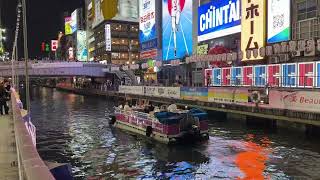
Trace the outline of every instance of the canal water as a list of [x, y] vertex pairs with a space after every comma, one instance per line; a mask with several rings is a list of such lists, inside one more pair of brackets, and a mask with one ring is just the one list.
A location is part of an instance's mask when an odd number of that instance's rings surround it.
[[37, 128], [37, 147], [43, 159], [63, 163], [70, 163], [76, 179], [180, 179], [261, 179], [318, 179], [320, 175], [320, 141], [306, 139], [301, 133], [282, 130], [277, 132], [264, 130], [263, 128], [249, 128], [236, 122], [210, 117], [210, 141], [201, 144], [171, 147], [144, 139], [109, 127], [107, 120], [108, 115], [113, 111], [114, 102], [101, 97], [87, 97], [58, 91], [46, 88], [32, 88], [32, 119]]

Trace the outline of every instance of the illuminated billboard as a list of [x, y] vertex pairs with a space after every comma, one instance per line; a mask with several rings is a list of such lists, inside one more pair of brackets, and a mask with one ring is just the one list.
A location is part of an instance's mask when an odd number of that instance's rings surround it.
[[[141, 46], [141, 50], [147, 50], [152, 49], [157, 47], [156, 25], [155, 1], [154, 0], [139, 0], [139, 15], [140, 19], [139, 26], [139, 35]], [[150, 41], [154, 41], [152, 42], [150, 44]]]
[[134, 22], [138, 22], [138, 0], [92, 0], [93, 6], [95, 8], [92, 8], [94, 16], [93, 22], [92, 24], [93, 28], [99, 25], [105, 20], [117, 20]]
[[290, 28], [291, 30], [290, 23], [290, 15], [291, 11], [290, 4], [290, 0], [268, 0], [268, 26], [267, 24], [268, 32], [268, 37], [267, 42], [269, 43], [273, 43], [285, 41], [289, 41], [290, 39]]
[[261, 47], [265, 47], [266, 31], [266, 0], [258, 0], [254, 1], [242, 0], [242, 8], [241, 31], [241, 49], [244, 53], [244, 56], [243, 61], [252, 60], [257, 60], [262, 59], [264, 58], [259, 55], [255, 58], [256, 57], [251, 56], [251, 58], [247, 58], [247, 50], [259, 49]]
[[72, 20], [71, 17], [66, 17], [65, 20], [65, 35], [68, 35], [72, 34], [72, 30], [71, 25]]
[[240, 0], [212, 0], [212, 1], [199, 7], [198, 10], [198, 40], [199, 42], [228, 35], [241, 32], [241, 11]]
[[76, 32], [78, 29], [78, 13], [76, 9], [71, 15], [71, 21], [70, 25], [71, 27], [72, 33]]
[[77, 32], [77, 60], [82, 61], [87, 61], [88, 53], [86, 42], [86, 31], [82, 31], [80, 30], [78, 31]]
[[192, 54], [192, 0], [162, 0], [162, 31], [163, 29], [162, 38], [163, 59], [164, 61], [182, 58]]

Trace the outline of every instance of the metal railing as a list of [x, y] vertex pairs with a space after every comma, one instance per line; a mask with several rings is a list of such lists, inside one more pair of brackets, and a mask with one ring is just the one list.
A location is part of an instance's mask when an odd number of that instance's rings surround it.
[[21, 108], [21, 102], [17, 93], [13, 89], [12, 91], [11, 97], [12, 103], [13, 118], [14, 124], [14, 128], [16, 143], [17, 154], [18, 160], [19, 176], [19, 180], [53, 180], [55, 179], [39, 155], [37, 150], [32, 139], [23, 119], [23, 111]]

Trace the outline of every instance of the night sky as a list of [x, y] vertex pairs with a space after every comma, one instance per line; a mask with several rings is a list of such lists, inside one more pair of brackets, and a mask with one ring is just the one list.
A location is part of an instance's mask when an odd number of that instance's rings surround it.
[[[70, 13], [77, 8], [85, 6], [84, 0], [26, 0], [27, 4], [27, 15], [28, 35], [29, 57], [32, 58], [38, 57], [42, 55], [40, 47], [41, 47], [41, 42], [45, 41], [49, 43], [53, 39], [57, 39], [57, 35], [59, 31], [64, 31], [64, 26], [63, 13], [68, 12]], [[13, 39], [16, 23], [16, 12], [17, 0], [0, 0], [1, 16], [2, 24], [8, 31], [7, 35], [8, 39], [5, 44], [6, 50], [11, 52], [12, 49]], [[19, 57], [23, 57], [23, 40], [21, 37], [22, 33], [20, 31], [20, 37], [18, 41], [19, 47]]]

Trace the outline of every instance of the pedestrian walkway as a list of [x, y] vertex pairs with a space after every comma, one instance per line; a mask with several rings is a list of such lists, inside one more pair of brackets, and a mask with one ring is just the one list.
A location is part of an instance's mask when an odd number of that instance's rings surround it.
[[14, 127], [13, 123], [12, 116], [7, 115], [5, 116], [1, 115], [3, 116], [0, 116], [0, 179], [3, 180], [15, 180], [19, 179], [18, 172], [18, 168], [16, 148], [15, 144]]

